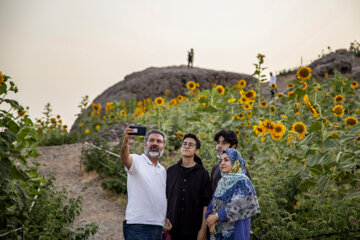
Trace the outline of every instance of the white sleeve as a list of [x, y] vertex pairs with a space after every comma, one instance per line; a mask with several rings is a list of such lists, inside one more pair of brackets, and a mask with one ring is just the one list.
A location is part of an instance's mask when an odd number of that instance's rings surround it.
[[135, 154], [130, 154], [130, 155], [132, 158], [132, 163], [129, 169], [125, 166], [124, 165], [124, 169], [127, 173], [131, 174], [134, 174], [136, 172], [137, 164], [137, 163], [139, 159], [139, 155]]

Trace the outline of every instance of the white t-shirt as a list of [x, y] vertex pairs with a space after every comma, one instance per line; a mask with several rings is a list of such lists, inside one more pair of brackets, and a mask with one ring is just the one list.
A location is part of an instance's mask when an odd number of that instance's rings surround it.
[[165, 222], [167, 202], [166, 199], [166, 169], [158, 162], [156, 166], [153, 164], [145, 154], [140, 155], [136, 154], [130, 154], [133, 160], [129, 170], [125, 167], [127, 174], [127, 180], [128, 202], [126, 210], [126, 216], [125, 218], [128, 224], [146, 224], [163, 226]]
[[273, 85], [271, 84], [276, 84], [276, 76], [274, 75], [272, 76], [271, 77], [269, 82], [269, 86]]

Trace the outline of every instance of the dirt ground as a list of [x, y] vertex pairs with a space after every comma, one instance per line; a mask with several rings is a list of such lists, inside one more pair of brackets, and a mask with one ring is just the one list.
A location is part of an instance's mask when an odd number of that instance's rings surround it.
[[64, 186], [67, 190], [70, 197], [76, 197], [80, 195], [83, 197], [82, 208], [82, 212], [75, 222], [75, 226], [84, 225], [87, 223], [96, 222], [99, 226], [97, 234], [91, 237], [92, 240], [102, 239], [111, 240], [123, 239], [122, 224], [125, 214], [126, 199], [115, 194], [104, 191], [100, 185], [100, 180], [97, 174], [93, 172], [87, 173], [80, 169], [80, 163], [82, 143], [76, 143], [67, 145], [43, 147], [37, 149], [40, 155], [36, 160], [41, 164], [40, 170], [45, 177], [52, 172], [55, 173], [56, 180], [55, 184], [58, 186]]

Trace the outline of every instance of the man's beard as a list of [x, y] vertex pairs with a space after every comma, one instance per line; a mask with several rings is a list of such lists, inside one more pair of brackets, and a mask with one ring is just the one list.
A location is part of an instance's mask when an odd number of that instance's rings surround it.
[[145, 144], [144, 150], [146, 155], [150, 156], [152, 158], [156, 158], [156, 159], [160, 158], [163, 154], [164, 150], [160, 151], [158, 150], [160, 149], [156, 146], [150, 146], [150, 148], [149, 150]]

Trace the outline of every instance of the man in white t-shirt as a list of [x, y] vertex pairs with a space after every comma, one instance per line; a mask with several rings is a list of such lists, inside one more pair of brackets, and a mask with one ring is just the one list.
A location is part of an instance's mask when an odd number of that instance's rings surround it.
[[162, 232], [166, 216], [166, 169], [159, 163], [158, 159], [162, 156], [166, 142], [166, 137], [164, 133], [159, 130], [151, 130], [145, 137], [144, 149], [145, 153], [141, 155], [129, 153], [129, 143], [131, 138], [136, 137], [133, 135], [129, 135], [129, 133], [134, 133], [134, 130], [128, 126], [124, 131], [124, 139], [121, 148], [121, 160], [127, 172], [127, 183], [128, 201], [125, 220], [123, 224], [123, 228], [124, 238], [133, 240], [162, 239]]

